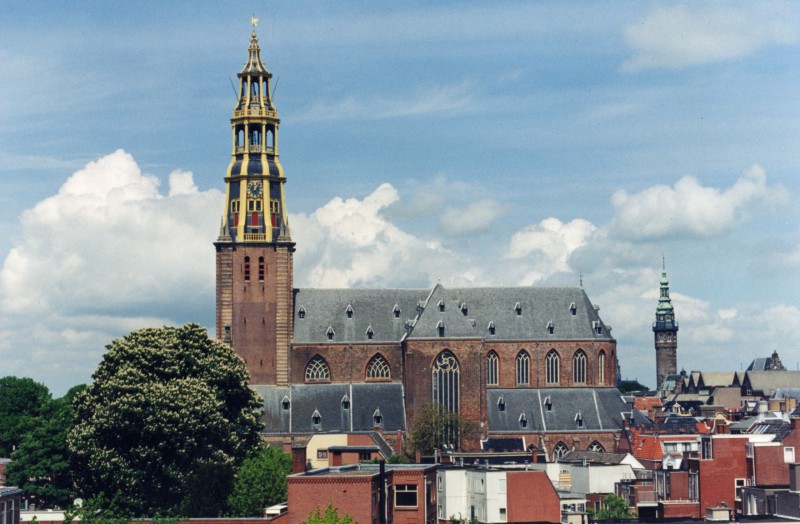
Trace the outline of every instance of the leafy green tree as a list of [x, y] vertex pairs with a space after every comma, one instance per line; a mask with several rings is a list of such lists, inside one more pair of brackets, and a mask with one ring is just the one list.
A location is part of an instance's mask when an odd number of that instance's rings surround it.
[[323, 513], [318, 506], [314, 512], [310, 513], [307, 520], [302, 523], [304, 524], [353, 524], [354, 522], [352, 517], [348, 515], [339, 516], [338, 511], [336, 508], [329, 504]]
[[186, 495], [182, 503], [180, 514], [184, 516], [192, 518], [214, 516], [222, 516], [227, 508], [227, 498], [231, 492], [234, 480], [234, 474], [233, 465], [226, 463], [212, 463], [199, 464], [187, 482]]
[[618, 389], [622, 394], [627, 393], [643, 391], [648, 391], [648, 387], [638, 382], [638, 380], [622, 380], [618, 385]]
[[50, 392], [47, 387], [28, 378], [20, 378], [12, 376], [0, 377], [0, 457], [10, 457], [15, 448], [19, 446], [25, 434], [35, 427], [35, 421], [51, 398]]
[[631, 510], [625, 499], [614, 494], [609, 494], [604, 498], [602, 507], [597, 514], [597, 518], [601, 520], [616, 520], [629, 519], [633, 517]]
[[292, 465], [291, 456], [276, 448], [264, 447], [245, 460], [237, 472], [233, 490], [228, 500], [231, 516], [240, 517], [254, 517], [261, 516], [264, 508], [286, 501], [287, 491], [286, 475], [290, 474]]
[[195, 324], [188, 324], [179, 328], [169, 327], [136, 331], [111, 343], [93, 376], [93, 383], [77, 397], [74, 406], [75, 423], [67, 438], [76, 490], [102, 497], [102, 502], [115, 506], [114, 512], [126, 516], [178, 516], [183, 508], [191, 505], [192, 481], [213, 464], [230, 466], [236, 470], [248, 454], [260, 444], [260, 408], [258, 396], [246, 386], [248, 377], [244, 363], [225, 344], [209, 339], [205, 329]]
[[7, 467], [8, 482], [21, 488], [26, 498], [40, 508], [65, 508], [71, 503], [73, 497], [66, 438], [73, 422], [72, 403], [75, 396], [86, 386], [75, 386], [64, 397], [48, 401], [40, 416], [34, 419], [34, 428], [24, 435], [17, 450], [12, 454], [13, 462]]
[[441, 449], [444, 443], [448, 441], [453, 434], [457, 437], [459, 447], [461, 442], [475, 438], [477, 434], [477, 429], [474, 423], [468, 421], [456, 414], [445, 411], [439, 405], [430, 403], [422, 406], [415, 415], [412, 424], [410, 436], [410, 447], [413, 452], [419, 451], [423, 455], [433, 454], [435, 449]]

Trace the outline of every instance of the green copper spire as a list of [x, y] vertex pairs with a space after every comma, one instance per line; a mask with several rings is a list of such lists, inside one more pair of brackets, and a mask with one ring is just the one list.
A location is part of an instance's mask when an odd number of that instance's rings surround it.
[[662, 275], [660, 281], [660, 295], [657, 310], [657, 314], [665, 314], [673, 312], [673, 308], [669, 294], [669, 283], [666, 270], [662, 268]]

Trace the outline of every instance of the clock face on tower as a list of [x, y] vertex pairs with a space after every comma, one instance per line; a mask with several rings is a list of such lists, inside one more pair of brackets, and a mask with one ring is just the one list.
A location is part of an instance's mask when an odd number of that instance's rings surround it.
[[260, 182], [253, 181], [249, 183], [247, 187], [248, 195], [251, 197], [257, 198], [261, 196], [262, 192], [262, 186]]

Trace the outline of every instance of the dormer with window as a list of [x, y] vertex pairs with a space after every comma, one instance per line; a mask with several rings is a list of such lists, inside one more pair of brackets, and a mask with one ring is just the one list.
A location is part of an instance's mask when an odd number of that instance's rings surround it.
[[490, 321], [487, 327], [489, 335], [494, 335], [496, 334], [496, 330], [495, 325], [493, 321]]
[[572, 316], [576, 316], [577, 314], [577, 307], [575, 302], [572, 302], [569, 307], [569, 310]]
[[291, 403], [289, 398], [287, 397], [289, 396], [284, 396], [281, 402], [281, 407], [284, 411], [288, 411], [290, 408]]
[[352, 319], [354, 314], [354, 312], [353, 308], [349, 303], [345, 310], [346, 318], [348, 319]]
[[442, 320], [439, 320], [436, 327], [437, 331], [439, 337], [444, 337], [445, 335], [445, 328], [444, 324]]
[[398, 304], [395, 304], [392, 311], [393, 313], [393, 317], [396, 318], [400, 318], [401, 310]]
[[498, 411], [503, 412], [505, 411], [506, 405], [503, 396], [499, 397], [497, 403]]
[[312, 415], [312, 429], [316, 431], [322, 430], [321, 429], [321, 415], [318, 410], [315, 410]]
[[547, 323], [546, 327], [548, 334], [554, 334], [554, 324], [552, 320], [551, 320]]
[[520, 303], [521, 302], [516, 302], [515, 306], [514, 307], [515, 314], [518, 316], [521, 316], [522, 314], [522, 307]]
[[462, 302], [460, 309], [462, 313], [462, 315], [467, 316], [468, 314], [468, 307], [466, 303], [467, 302]]
[[341, 406], [343, 410], [350, 410], [351, 403], [350, 402], [349, 396], [345, 394], [342, 399], [341, 402]]
[[518, 419], [519, 423], [521, 429], [526, 429], [528, 424], [527, 418], [525, 414], [526, 413], [522, 413]]
[[332, 327], [333, 326], [329, 326], [326, 332], [327, 339], [332, 341], [333, 340], [335, 336], [335, 332]]
[[374, 331], [371, 325], [370, 324], [367, 328], [366, 333], [367, 339], [372, 340], [374, 336]]
[[543, 405], [546, 411], [552, 411], [552, 402], [550, 397], [546, 396], [543, 401]]
[[437, 305], [439, 312], [444, 312], [445, 310], [445, 304], [443, 299], [439, 301]]
[[380, 410], [376, 409], [374, 412], [372, 417], [373, 421], [373, 427], [375, 427], [379, 428], [383, 427], [383, 416]]
[[298, 310], [298, 318], [300, 319], [304, 319], [306, 315], [306, 311], [305, 311], [304, 307], [301, 306]]
[[574, 418], [577, 428], [583, 428], [584, 424], [584, 420], [582, 415], [581, 412], [577, 412]]

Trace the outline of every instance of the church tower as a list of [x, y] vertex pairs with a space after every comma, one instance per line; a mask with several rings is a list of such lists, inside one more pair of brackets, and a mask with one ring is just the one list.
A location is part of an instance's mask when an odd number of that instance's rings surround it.
[[238, 76], [239, 82], [238, 100], [231, 119], [232, 133], [232, 158], [225, 177], [226, 199], [218, 238], [214, 245], [216, 249], [216, 338], [230, 344], [236, 353], [245, 360], [252, 384], [271, 384], [284, 385], [288, 383], [289, 351], [292, 323], [293, 254], [295, 246], [291, 239], [284, 198], [285, 177], [279, 161], [278, 136], [279, 120], [271, 96], [271, 75], [262, 61], [255, 27], [258, 19], [254, 19], [247, 61]]
[[678, 326], [669, 294], [669, 283], [665, 267], [662, 263], [662, 275], [660, 281], [660, 295], [656, 313], [656, 319], [653, 325], [653, 329], [655, 341], [657, 382], [656, 389], [660, 388], [665, 378], [669, 375], [677, 373], [677, 338]]

